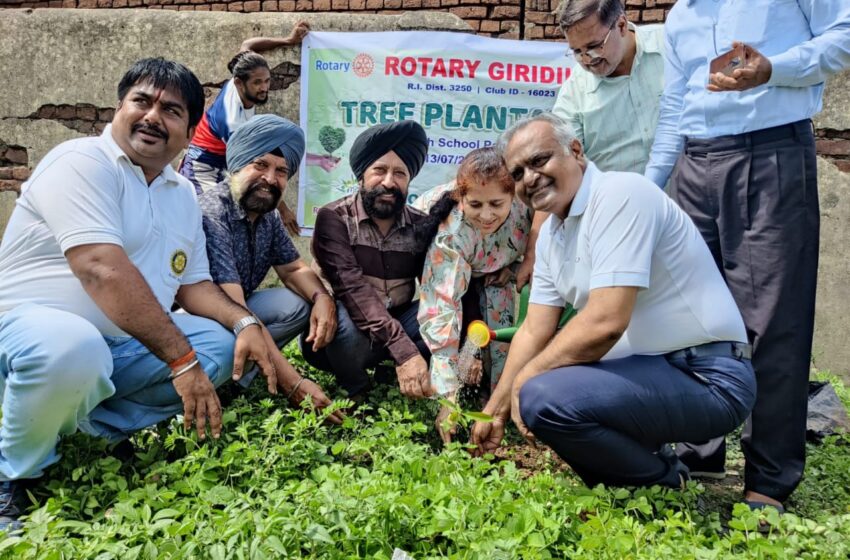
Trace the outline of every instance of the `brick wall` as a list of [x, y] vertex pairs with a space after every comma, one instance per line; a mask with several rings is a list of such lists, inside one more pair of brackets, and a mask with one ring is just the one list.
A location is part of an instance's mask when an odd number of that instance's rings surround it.
[[[293, 12], [325, 12], [332, 11], [364, 13], [396, 14], [406, 11], [448, 11], [461, 17], [479, 34], [496, 37], [536, 40], [564, 40], [554, 15], [560, 0], [0, 0], [0, 6], [14, 8], [130, 8], [249, 12], [270, 11]], [[819, 154], [835, 163], [842, 171], [850, 172], [850, 131], [819, 129], [817, 133]], [[662, 23], [677, 0], [624, 0], [628, 20], [637, 23]], [[89, 119], [90, 111], [96, 108], [60, 106], [40, 109], [49, 112], [54, 110], [66, 120], [65, 124], [84, 132], [96, 132], [105, 120], [100, 118]], [[4, 162], [2, 154], [5, 147], [0, 140], [0, 188], [15, 180], [10, 176], [21, 171], [9, 171], [15, 166]]]
[[[368, 13], [396, 14], [406, 11], [431, 10], [448, 11], [461, 17], [477, 32], [483, 35], [508, 38], [564, 40], [553, 13], [561, 0], [0, 0], [0, 6], [19, 8], [135, 8], [199, 11], [223, 11], [246, 12], [272, 11], [289, 12], [325, 12], [334, 11]], [[625, 0], [629, 20], [636, 22], [661, 22], [676, 0]]]

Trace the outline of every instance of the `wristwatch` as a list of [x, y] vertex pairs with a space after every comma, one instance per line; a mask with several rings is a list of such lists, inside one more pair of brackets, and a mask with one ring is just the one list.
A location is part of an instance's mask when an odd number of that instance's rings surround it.
[[253, 315], [248, 315], [237, 321], [233, 326], [233, 332], [235, 336], [238, 336], [242, 330], [251, 325], [256, 325], [260, 326], [260, 321]]

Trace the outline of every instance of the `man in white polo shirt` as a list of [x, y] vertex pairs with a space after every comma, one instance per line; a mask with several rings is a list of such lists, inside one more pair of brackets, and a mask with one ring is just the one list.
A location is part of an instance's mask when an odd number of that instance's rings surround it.
[[[589, 486], [599, 483], [634, 486], [659, 484], [679, 488], [689, 473], [665, 443], [705, 439], [730, 432], [747, 418], [755, 398], [755, 384], [743, 322], [706, 246], [690, 219], [655, 185], [637, 173], [602, 172], [585, 157], [569, 126], [552, 114], [544, 113], [517, 123], [500, 140], [507, 165], [516, 182], [518, 196], [536, 211], [551, 213], [538, 238], [531, 298], [526, 321], [513, 339], [502, 380], [483, 411], [496, 417], [494, 422], [473, 427], [473, 440], [485, 453], [499, 445], [509, 414], [525, 435], [534, 436], [551, 446]], [[559, 317], [566, 302], [580, 311], [577, 316], [556, 334]]]
[[[56, 439], [79, 428], [117, 443], [133, 432], [182, 412], [187, 430], [194, 420], [201, 440], [208, 420], [214, 438], [221, 433], [221, 411], [215, 388], [231, 376], [240, 374], [246, 359], [256, 361], [268, 376], [274, 376], [263, 334], [252, 314], [229, 298], [210, 280], [201, 216], [192, 185], [168, 165], [185, 148], [203, 111], [203, 88], [186, 66], [161, 59], [138, 60], [117, 86], [119, 101], [112, 124], [98, 137], [77, 139], [60, 144], [44, 157], [25, 184], [0, 245], [0, 391], [3, 395], [0, 434], [0, 530], [19, 528], [23, 480], [40, 477], [45, 467], [57, 461]], [[175, 299], [188, 313], [169, 314]]]

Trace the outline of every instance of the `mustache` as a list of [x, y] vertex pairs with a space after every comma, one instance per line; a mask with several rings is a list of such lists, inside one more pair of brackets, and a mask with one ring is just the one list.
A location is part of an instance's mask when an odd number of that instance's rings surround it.
[[377, 187], [371, 191], [370, 195], [374, 198], [384, 195], [391, 195], [397, 198], [402, 198], [403, 196], [401, 192], [396, 189], [387, 188], [383, 187]]
[[142, 132], [146, 134], [159, 137], [167, 141], [169, 137], [168, 133], [164, 130], [155, 125], [146, 124], [142, 123], [143, 124], [136, 124], [132, 126], [132, 132]]
[[251, 182], [248, 186], [245, 192], [244, 197], [252, 194], [261, 188], [265, 188], [270, 190], [273, 196], [277, 199], [282, 195], [282, 190], [276, 185], [270, 184], [262, 179], [258, 179], [258, 180]]

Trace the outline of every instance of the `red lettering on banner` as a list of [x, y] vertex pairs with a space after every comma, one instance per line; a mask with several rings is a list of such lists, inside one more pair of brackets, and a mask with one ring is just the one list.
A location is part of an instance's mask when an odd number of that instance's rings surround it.
[[449, 59], [449, 77], [464, 77], [464, 70], [463, 72], [464, 65], [464, 61], [460, 59]]
[[433, 59], [431, 58], [421, 57], [417, 59], [420, 64], [421, 64], [422, 68], [423, 75], [427, 75], [429, 63], [433, 61]]
[[406, 57], [401, 60], [401, 73], [406, 76], [412, 76], [416, 73], [417, 67], [417, 63], [415, 59], [411, 57]]
[[469, 71], [469, 77], [474, 79], [477, 69], [481, 62], [480, 60], [467, 60], [465, 61]]
[[522, 64], [516, 64], [515, 67], [514, 81], [522, 81], [526, 82], [530, 81], [528, 76], [529, 72], [529, 66]]
[[385, 75], [399, 75], [398, 69], [399, 59], [396, 57], [387, 57], [385, 61]]
[[444, 60], [442, 58], [438, 58], [434, 64], [434, 68], [432, 73], [432, 77], [443, 77], [443, 78], [447, 77], [446, 69]]

